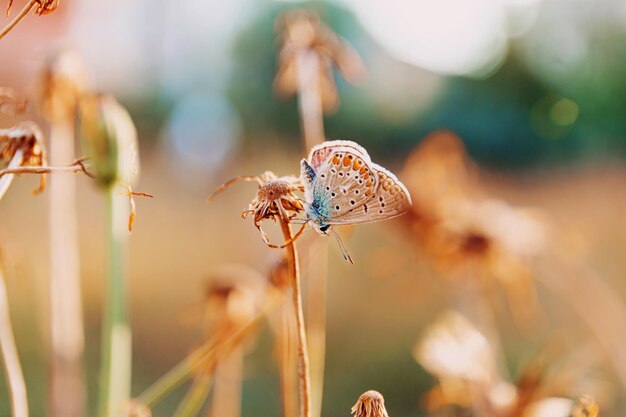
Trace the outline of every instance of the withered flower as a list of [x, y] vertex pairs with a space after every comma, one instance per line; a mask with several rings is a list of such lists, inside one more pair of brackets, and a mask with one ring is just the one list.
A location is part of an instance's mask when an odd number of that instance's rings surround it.
[[298, 191], [303, 191], [303, 186], [299, 178], [290, 176], [277, 177], [272, 171], [267, 171], [262, 174], [257, 176], [242, 176], [236, 177], [219, 186], [216, 190], [207, 200], [209, 202], [218, 194], [226, 190], [237, 181], [257, 182], [259, 186], [256, 196], [249, 204], [247, 209], [242, 212], [242, 218], [246, 218], [252, 214], [255, 227], [259, 230], [263, 241], [269, 246], [275, 248], [283, 248], [294, 240], [297, 239], [304, 230], [305, 225], [303, 225], [293, 238], [279, 246], [270, 243], [268, 238], [261, 226], [263, 220], [270, 219], [275, 222], [278, 220], [288, 223], [298, 213], [304, 209], [303, 201], [295, 194]]
[[79, 134], [82, 145], [93, 166], [95, 180], [105, 189], [119, 186], [127, 188], [131, 207], [128, 225], [128, 229], [132, 232], [135, 216], [136, 208], [133, 196], [152, 197], [152, 195], [145, 193], [137, 193], [132, 190], [138, 180], [140, 169], [137, 132], [132, 119], [124, 107], [120, 105], [112, 95], [94, 95], [84, 95], [79, 102]]
[[[37, 125], [32, 122], [25, 122], [8, 129], [0, 129], [0, 162], [6, 164], [6, 168], [0, 171], [0, 199], [10, 185], [14, 177], [15, 173], [20, 173], [20, 167], [46, 167], [47, 163], [44, 139], [43, 134]], [[40, 193], [45, 187], [45, 173], [40, 176], [40, 185], [33, 193]]]
[[48, 121], [53, 122], [64, 121], [69, 119], [73, 120], [77, 113], [79, 100], [89, 89], [89, 82], [86, 68], [80, 56], [77, 52], [69, 50], [53, 55], [47, 59], [46, 64], [40, 76], [37, 88], [38, 102], [41, 111]]
[[546, 247], [548, 230], [547, 223], [541, 214], [534, 210], [514, 208], [504, 202], [485, 196], [476, 178], [477, 170], [466, 154], [461, 140], [451, 132], [439, 131], [428, 136], [408, 158], [405, 169], [404, 178], [413, 198], [413, 204], [409, 216], [404, 216], [410, 226], [410, 231], [419, 247], [443, 277], [451, 279], [474, 277], [486, 289], [493, 293], [493, 283], [499, 283], [504, 290], [511, 311], [519, 323], [526, 325], [538, 312], [535, 292], [529, 265], [530, 261]]
[[225, 265], [214, 269], [205, 288], [206, 306], [206, 321], [208, 331], [212, 332], [217, 328], [223, 326], [227, 328], [245, 324], [261, 313], [266, 306], [268, 292], [267, 279], [259, 273], [253, 269], [242, 265]]
[[356, 51], [344, 40], [337, 36], [329, 27], [322, 23], [318, 14], [311, 10], [296, 9], [286, 12], [277, 19], [276, 27], [279, 32], [282, 46], [278, 59], [278, 70], [274, 83], [274, 89], [280, 96], [288, 97], [293, 95], [302, 88], [301, 82], [307, 82], [306, 78], [299, 75], [305, 54], [316, 60], [317, 64], [313, 70], [317, 71], [318, 86], [323, 112], [328, 113], [334, 112], [339, 104], [339, 99], [333, 75], [333, 65], [337, 66], [341, 74], [350, 82], [356, 82], [361, 78], [364, 72], [364, 66]]
[[359, 398], [356, 404], [352, 407], [351, 412], [356, 417], [389, 417], [384, 404], [384, 397], [378, 391], [370, 390], [362, 394]]
[[[434, 411], [451, 404], [466, 409], [472, 409], [477, 416], [518, 417], [567, 417], [578, 410], [589, 410], [593, 414], [595, 401], [583, 397], [576, 406], [573, 399], [580, 387], [591, 382], [585, 374], [592, 367], [595, 356], [591, 359], [588, 350], [573, 350], [565, 357], [562, 347], [554, 351], [554, 345], [547, 345], [545, 349], [524, 367], [519, 378], [513, 383], [503, 376], [497, 365], [494, 348], [472, 323], [459, 313], [452, 311], [446, 313], [424, 332], [424, 336], [414, 349], [414, 357], [421, 365], [438, 379], [438, 385], [425, 396], [425, 405], [428, 411]], [[561, 346], [562, 338], [557, 344]]]

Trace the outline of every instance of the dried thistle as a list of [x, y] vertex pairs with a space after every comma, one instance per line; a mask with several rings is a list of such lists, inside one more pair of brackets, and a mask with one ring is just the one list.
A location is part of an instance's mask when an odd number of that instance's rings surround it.
[[[6, 163], [6, 169], [0, 171], [0, 199], [14, 178], [13, 172], [21, 167], [27, 166], [34, 167], [46, 167], [47, 163], [44, 139], [43, 134], [37, 125], [32, 122], [25, 122], [11, 128], [0, 130], [0, 161]], [[45, 187], [45, 173], [40, 176], [40, 186], [32, 192], [35, 194], [42, 192]]]
[[298, 54], [302, 52], [313, 52], [317, 58], [318, 62], [315, 69], [318, 73], [319, 94], [324, 112], [329, 113], [334, 111], [339, 104], [339, 100], [332, 70], [335, 64], [341, 73], [349, 82], [356, 82], [361, 78], [364, 72], [363, 63], [354, 49], [344, 40], [339, 37], [327, 26], [321, 22], [318, 14], [314, 11], [300, 9], [286, 12], [277, 19], [276, 27], [279, 32], [282, 46], [278, 59], [279, 67], [274, 83], [274, 89], [280, 96], [287, 97], [293, 95], [302, 88], [302, 79], [298, 75]]
[[267, 219], [289, 223], [292, 218], [304, 209], [303, 201], [295, 193], [303, 190], [303, 186], [298, 178], [289, 176], [278, 177], [269, 170], [258, 176], [242, 176], [236, 177], [219, 186], [216, 190], [206, 201], [210, 202], [218, 194], [224, 191], [238, 181], [257, 182], [259, 186], [256, 196], [242, 213], [242, 219], [252, 215], [254, 224], [259, 231], [263, 240], [270, 248], [284, 248], [301, 235], [306, 225], [303, 225], [293, 238], [280, 245], [271, 244], [260, 224]]
[[[56, 10], [60, 3], [60, 0], [30, 0], [21, 10], [15, 18], [0, 31], [0, 40], [8, 33], [35, 7], [35, 14], [39, 16], [49, 14]], [[7, 8], [6, 15], [8, 18], [13, 4], [13, 0], [9, 0]]]
[[356, 417], [389, 417], [384, 404], [384, 397], [378, 391], [370, 390], [360, 396], [356, 404], [352, 407], [351, 412]]

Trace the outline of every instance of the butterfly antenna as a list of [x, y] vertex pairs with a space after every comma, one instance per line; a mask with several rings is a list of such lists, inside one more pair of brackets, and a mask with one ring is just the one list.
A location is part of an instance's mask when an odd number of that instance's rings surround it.
[[332, 228], [330, 229], [337, 241], [345, 261], [351, 264], [355, 264], [354, 263], [348, 252], [347, 248], [337, 232]]

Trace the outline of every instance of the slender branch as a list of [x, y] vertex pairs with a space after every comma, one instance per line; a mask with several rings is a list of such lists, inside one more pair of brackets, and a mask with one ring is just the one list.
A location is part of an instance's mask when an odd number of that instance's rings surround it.
[[0, 351], [5, 367], [5, 372], [10, 395], [12, 417], [28, 417], [28, 404], [26, 387], [13, 335], [5, 283], [4, 278], [0, 270]]
[[9, 24], [3, 28], [0, 32], [0, 40], [13, 29], [30, 11], [38, 2], [38, 0], [31, 0]]
[[[299, 265], [295, 243], [292, 241], [286, 249], [288, 259], [292, 290], [292, 300], [295, 318], [296, 318], [297, 342], [298, 376], [299, 380], [300, 417], [311, 417], [310, 378], [309, 362], [306, 332], [304, 321], [300, 283]], [[287, 219], [280, 218], [279, 220], [285, 241], [293, 240], [293, 236]]]
[[8, 168], [0, 170], [0, 178], [5, 175], [34, 174], [63, 173], [83, 173], [89, 177], [94, 178], [93, 174], [89, 173], [84, 165], [84, 160], [77, 160], [72, 165], [55, 167], [53, 166], [21, 166], [13, 167], [9, 166]]

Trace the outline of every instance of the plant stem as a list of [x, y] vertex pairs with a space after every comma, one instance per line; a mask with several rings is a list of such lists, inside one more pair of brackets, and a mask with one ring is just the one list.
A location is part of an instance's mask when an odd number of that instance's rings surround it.
[[282, 409], [282, 417], [294, 417], [297, 409], [297, 394], [295, 394], [298, 384], [295, 373], [296, 365], [295, 357], [293, 348], [295, 339], [293, 330], [295, 327], [295, 323], [291, 306], [291, 289], [283, 288], [281, 292], [280, 325], [276, 336], [277, 344], [280, 348], [279, 357], [280, 378]]
[[[295, 319], [296, 317], [298, 373], [299, 385], [300, 417], [311, 417], [310, 378], [309, 363], [306, 332], [305, 328], [302, 304], [300, 282], [299, 266], [295, 244], [293, 241], [286, 247], [292, 290], [292, 300]], [[280, 222], [285, 241], [292, 241], [292, 234], [290, 226], [287, 220], [280, 218]]]
[[[7, 174], [3, 176], [0, 174], [0, 201], [10, 186], [15, 176], [14, 174]], [[18, 168], [22, 163], [24, 158], [23, 155], [23, 151], [19, 148], [15, 153], [12, 159], [9, 164], [5, 170], [0, 170], [0, 172], [7, 170], [12, 170]]]
[[195, 378], [192, 385], [174, 413], [172, 417], [193, 417], [197, 416], [207, 399], [213, 379], [212, 371], [209, 370], [200, 374]]
[[226, 355], [218, 360], [214, 378], [214, 383], [212, 401], [210, 415], [213, 417], [240, 417], [241, 413], [242, 377], [243, 370], [244, 350], [243, 345], [237, 345], [232, 347]]
[[306, 275], [308, 287], [307, 295], [308, 323], [307, 329], [309, 340], [311, 372], [312, 417], [321, 417], [324, 381], [326, 342], [326, 318], [327, 306], [326, 302], [327, 290], [328, 260], [328, 242], [324, 239], [316, 239], [308, 249], [308, 258]]
[[[305, 276], [307, 280], [308, 332], [310, 348], [312, 417], [320, 417], [322, 407], [325, 365], [326, 330], [326, 301], [328, 266], [328, 245], [326, 241], [318, 240], [309, 247]], [[324, 142], [325, 138], [320, 79], [320, 60], [317, 51], [310, 49], [303, 49], [297, 52], [297, 71], [299, 91], [299, 109], [303, 139], [307, 151]]]
[[311, 149], [314, 146], [324, 141], [323, 112], [321, 99], [319, 75], [319, 58], [316, 51], [307, 49], [302, 49], [297, 52], [297, 69], [299, 89], [299, 108], [302, 130], [307, 149]]
[[[75, 192], [76, 182], [74, 176], [53, 176], [50, 183], [49, 204], [50, 256], [50, 279], [49, 286], [50, 308], [51, 350], [51, 365], [49, 395], [49, 408], [52, 417], [80, 417], [85, 415], [85, 386], [83, 364], [84, 338], [81, 293], [79, 255], [77, 233]], [[74, 159], [74, 138], [72, 119], [52, 123], [50, 137], [50, 161], [52, 165], [60, 165]]]
[[110, 235], [109, 250], [109, 268], [108, 291], [105, 309], [105, 316], [103, 326], [99, 413], [99, 417], [118, 417], [124, 404], [130, 398], [131, 364], [132, 355], [131, 348], [131, 332], [127, 316], [125, 281], [125, 254], [128, 233], [126, 229], [128, 214], [127, 201], [118, 195], [117, 189], [112, 186], [107, 189], [105, 194], [107, 213], [107, 228]]
[[28, 406], [26, 386], [21, 368], [13, 334], [5, 282], [2, 272], [0, 270], [0, 351], [4, 365], [5, 373], [9, 390], [11, 406], [11, 413], [12, 417], [28, 417]]
[[28, 13], [37, 3], [37, 0], [31, 0], [28, 4], [24, 6], [18, 15], [6, 26], [0, 31], [0, 40], [13, 29]]

